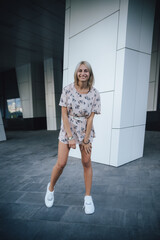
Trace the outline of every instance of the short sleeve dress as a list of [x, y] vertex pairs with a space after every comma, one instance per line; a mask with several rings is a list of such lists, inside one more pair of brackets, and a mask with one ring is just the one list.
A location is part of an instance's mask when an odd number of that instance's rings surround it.
[[[69, 119], [70, 127], [73, 136], [76, 142], [76, 144], [81, 144], [85, 136], [86, 129], [87, 123], [87, 119], [93, 111], [96, 114], [100, 114], [101, 108], [100, 94], [99, 93], [97, 89], [93, 87], [91, 89], [88, 93], [84, 94], [80, 94], [76, 89], [73, 82], [65, 87], [63, 89], [60, 100], [59, 105], [62, 106], [67, 107], [68, 119]], [[66, 144], [68, 144], [68, 139], [67, 134], [64, 128], [63, 121], [62, 122], [60, 132], [58, 137], [60, 141]], [[91, 143], [92, 142], [94, 137], [95, 137], [95, 132], [93, 124], [92, 127], [89, 139]]]

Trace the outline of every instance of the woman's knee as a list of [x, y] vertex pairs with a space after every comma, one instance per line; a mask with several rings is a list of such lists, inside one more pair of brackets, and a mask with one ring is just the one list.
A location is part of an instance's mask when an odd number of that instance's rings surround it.
[[56, 166], [59, 170], [63, 170], [66, 165], [68, 157], [69, 150], [68, 145], [63, 143], [59, 141], [58, 152], [58, 159], [56, 165]]
[[91, 167], [91, 159], [89, 158], [82, 158], [82, 161], [83, 167], [87, 168]]
[[57, 164], [56, 165], [59, 170], [63, 170], [65, 168], [66, 164], [66, 162], [57, 162]]

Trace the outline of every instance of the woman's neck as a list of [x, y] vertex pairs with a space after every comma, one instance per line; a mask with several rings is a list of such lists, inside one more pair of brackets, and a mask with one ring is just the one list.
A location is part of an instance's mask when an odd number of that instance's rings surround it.
[[83, 89], [88, 89], [88, 86], [87, 81], [83, 82], [79, 81], [78, 84], [78, 88], [82, 90]]

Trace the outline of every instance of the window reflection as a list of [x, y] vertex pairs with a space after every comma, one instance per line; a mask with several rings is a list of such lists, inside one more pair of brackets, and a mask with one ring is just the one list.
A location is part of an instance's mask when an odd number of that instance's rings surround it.
[[22, 118], [23, 116], [21, 103], [20, 98], [16, 98], [14, 99], [8, 99], [7, 102], [8, 108], [8, 112], [6, 117], [9, 118]]

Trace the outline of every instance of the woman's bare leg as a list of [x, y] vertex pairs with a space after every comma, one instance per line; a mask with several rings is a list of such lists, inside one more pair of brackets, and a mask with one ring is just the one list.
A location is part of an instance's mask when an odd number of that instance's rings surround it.
[[58, 148], [58, 159], [54, 167], [53, 168], [51, 176], [50, 185], [49, 190], [52, 191], [54, 190], [54, 187], [58, 179], [62, 173], [65, 166], [67, 162], [69, 152], [69, 148], [68, 144], [65, 144], [59, 141]]
[[84, 170], [84, 174], [85, 188], [86, 192], [85, 195], [89, 195], [91, 194], [92, 180], [93, 170], [92, 172], [91, 156], [91, 152], [90, 154], [86, 154], [85, 149], [84, 151], [84, 147], [82, 150], [80, 145], [80, 147], [81, 155], [82, 159], [82, 163]]

